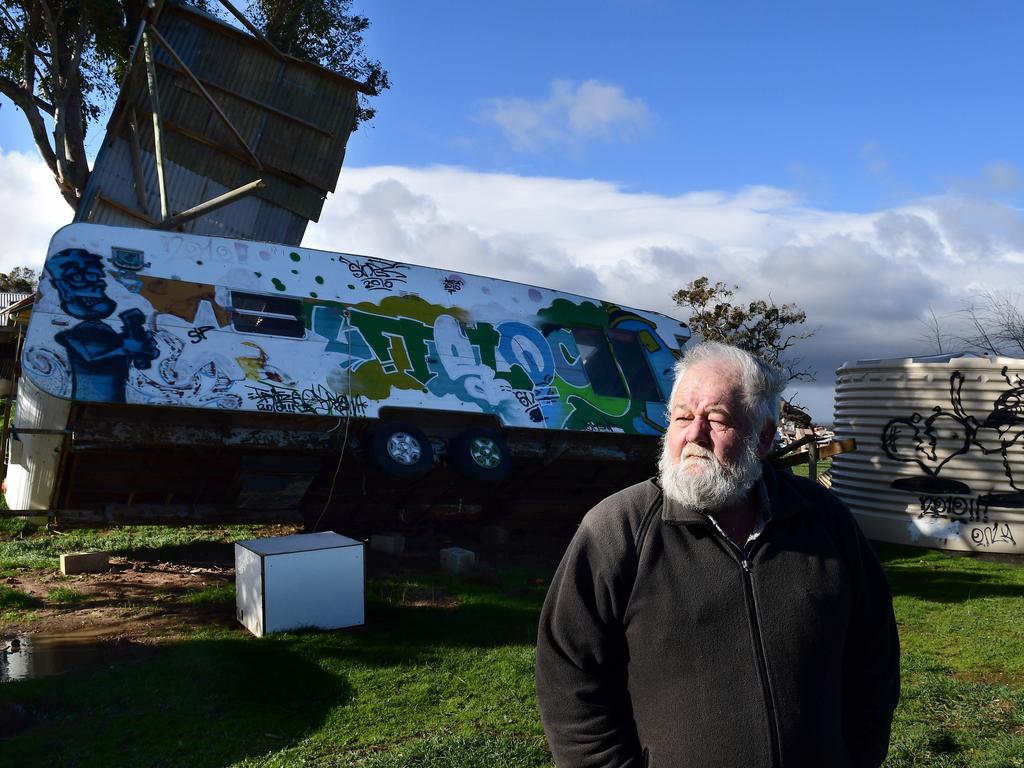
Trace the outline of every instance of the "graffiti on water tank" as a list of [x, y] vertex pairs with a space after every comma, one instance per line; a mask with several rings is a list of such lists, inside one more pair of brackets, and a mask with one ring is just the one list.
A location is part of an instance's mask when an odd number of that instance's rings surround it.
[[[927, 416], [916, 411], [908, 417], [891, 419], [882, 430], [882, 448], [891, 460], [915, 464], [924, 472], [920, 476], [899, 478], [890, 484], [893, 488], [918, 494], [921, 502], [921, 514], [986, 521], [988, 506], [1024, 508], [1024, 477], [1020, 477], [1024, 446], [1024, 381], [1019, 375], [1010, 376], [1005, 366], [1000, 373], [1008, 386], [992, 403], [992, 409], [980, 419], [966, 410], [963, 403], [963, 390], [966, 379], [959, 370], [950, 375], [949, 407], [935, 406]], [[989, 489], [970, 501], [962, 499], [974, 492], [964, 479], [942, 476], [943, 470], [952, 459], [970, 452], [999, 456], [1009, 489]]]

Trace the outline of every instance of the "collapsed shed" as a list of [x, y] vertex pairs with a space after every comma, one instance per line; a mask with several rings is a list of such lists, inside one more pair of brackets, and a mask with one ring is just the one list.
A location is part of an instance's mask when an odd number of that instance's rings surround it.
[[195, 8], [164, 1], [141, 26], [127, 75], [111, 115], [107, 131], [76, 216], [76, 221], [162, 229], [299, 245], [309, 220], [318, 220], [327, 194], [335, 190], [361, 92], [370, 93], [368, 86], [320, 66], [282, 53], [263, 38], [251, 35]]

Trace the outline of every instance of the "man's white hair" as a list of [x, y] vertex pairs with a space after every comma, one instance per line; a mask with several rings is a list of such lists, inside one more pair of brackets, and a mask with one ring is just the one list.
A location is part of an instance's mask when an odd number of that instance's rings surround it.
[[767, 424], [778, 424], [781, 405], [781, 398], [787, 382], [784, 372], [780, 368], [745, 350], [717, 342], [703, 342], [687, 352], [675, 366], [675, 378], [668, 406], [669, 412], [685, 374], [690, 368], [706, 364], [729, 366], [737, 371], [745, 414], [750, 435], [758, 437]]

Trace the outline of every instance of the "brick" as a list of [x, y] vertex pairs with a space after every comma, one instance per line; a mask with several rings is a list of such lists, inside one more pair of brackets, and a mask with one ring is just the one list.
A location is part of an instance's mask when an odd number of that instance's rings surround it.
[[472, 570], [476, 563], [476, 554], [470, 550], [458, 547], [451, 547], [440, 550], [440, 560], [442, 569], [455, 574], [463, 574]]
[[397, 533], [388, 533], [384, 534], [372, 534], [370, 544], [372, 550], [392, 555], [399, 555], [404, 552], [405, 542], [404, 535]]
[[69, 575], [85, 573], [97, 573], [106, 571], [109, 567], [109, 557], [107, 552], [98, 551], [94, 552], [64, 553], [60, 555], [60, 570], [65, 575]]

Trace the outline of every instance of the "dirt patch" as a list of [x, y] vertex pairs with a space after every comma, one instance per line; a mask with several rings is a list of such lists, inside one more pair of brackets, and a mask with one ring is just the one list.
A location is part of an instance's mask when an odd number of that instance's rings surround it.
[[[961, 681], [998, 686], [1021, 686], [1024, 682], [1024, 676], [999, 670], [961, 670], [952, 673], [953, 677]], [[1013, 702], [1007, 700], [1005, 704], [1008, 708], [1013, 708]]]
[[[23, 570], [5, 580], [5, 585], [31, 596], [38, 606], [20, 613], [4, 627], [4, 635], [45, 633], [50, 635], [87, 633], [95, 640], [153, 641], [181, 634], [189, 629], [206, 625], [226, 625], [234, 623], [234, 604], [222, 601], [202, 602], [202, 596], [212, 588], [225, 587], [233, 583], [235, 570], [229, 566], [196, 566], [185, 563], [151, 563], [124, 558], [111, 558], [111, 568], [106, 572], [65, 577], [57, 572]], [[54, 592], [63, 595], [62, 602], [51, 598]], [[68, 590], [73, 590], [76, 596], [68, 598]]]

